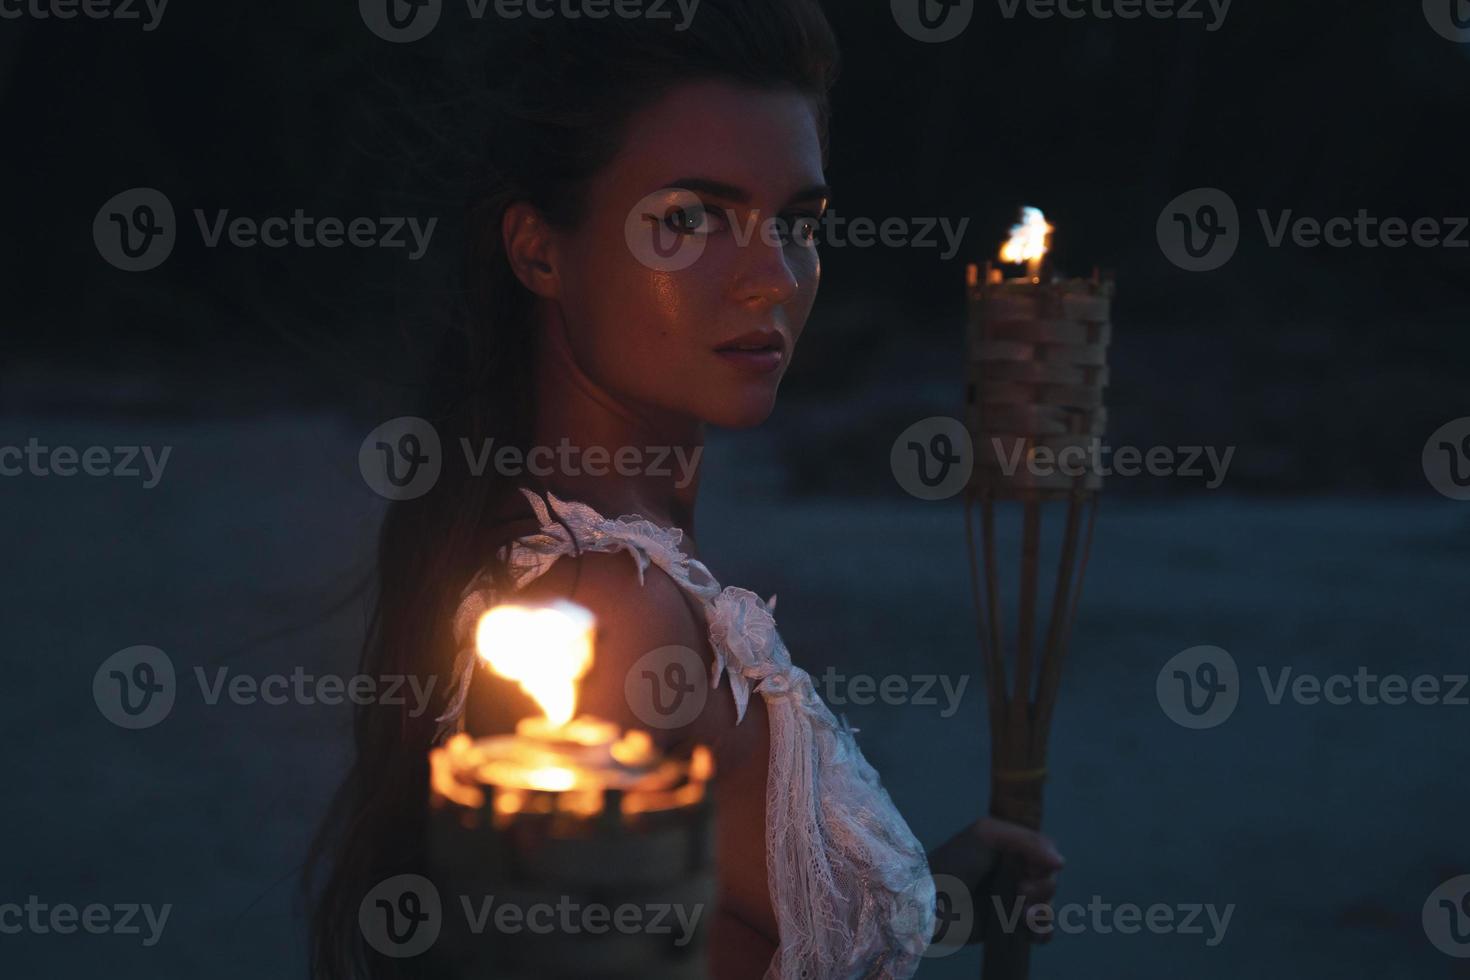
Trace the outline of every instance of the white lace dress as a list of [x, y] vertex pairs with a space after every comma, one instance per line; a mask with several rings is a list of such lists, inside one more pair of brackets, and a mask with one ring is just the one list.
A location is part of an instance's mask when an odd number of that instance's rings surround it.
[[[588, 506], [547, 495], [562, 527], [539, 496], [523, 488], [542, 529], [501, 549], [517, 590], [544, 574], [557, 559], [576, 550], [629, 553], [641, 579], [652, 564], [694, 596], [705, 614], [715, 661], [710, 683], [714, 688], [727, 676], [738, 719], [743, 719], [752, 690], [766, 700], [770, 727], [770, 753], [766, 807], [766, 853], [771, 900], [780, 931], [780, 945], [764, 980], [896, 980], [913, 976], [933, 929], [935, 892], [924, 852], [856, 744], [852, 734], [819, 698], [807, 673], [794, 665], [777, 631], [769, 604], [746, 589], [719, 586], [704, 564], [681, 553], [682, 533], [634, 516], [607, 519]], [[473, 632], [481, 614], [498, 600], [491, 592], [488, 577], [482, 574], [467, 586], [454, 624], [461, 652], [449, 709], [440, 719], [444, 736], [463, 725], [463, 709], [474, 671]]]

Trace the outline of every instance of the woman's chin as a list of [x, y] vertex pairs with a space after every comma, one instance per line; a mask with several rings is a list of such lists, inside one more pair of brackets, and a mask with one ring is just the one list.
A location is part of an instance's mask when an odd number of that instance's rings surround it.
[[745, 392], [706, 406], [705, 422], [718, 427], [729, 429], [746, 429], [758, 426], [766, 421], [773, 412], [776, 401], [776, 389], [774, 385], [767, 390]]

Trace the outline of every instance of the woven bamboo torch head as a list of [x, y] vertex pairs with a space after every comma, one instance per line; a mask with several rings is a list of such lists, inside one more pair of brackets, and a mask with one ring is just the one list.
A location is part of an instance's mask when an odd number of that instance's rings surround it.
[[989, 263], [969, 266], [967, 278], [968, 312], [966, 382], [967, 426], [974, 440], [975, 464], [967, 493], [999, 499], [1060, 499], [1094, 492], [1101, 487], [1101, 475], [1085, 462], [1093, 458], [1089, 448], [1103, 436], [1107, 419], [1103, 393], [1108, 380], [1107, 349], [1110, 341], [1113, 282], [1096, 275], [1089, 279], [1048, 280], [1041, 262], [1034, 261], [1028, 276], [1008, 279]]

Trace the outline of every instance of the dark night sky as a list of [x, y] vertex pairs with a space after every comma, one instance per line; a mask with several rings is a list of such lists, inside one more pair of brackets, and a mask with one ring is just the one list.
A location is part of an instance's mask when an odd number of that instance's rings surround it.
[[[1256, 212], [1442, 219], [1470, 212], [1463, 181], [1463, 114], [1470, 85], [1470, 49], [1438, 37], [1417, 5], [1234, 3], [1217, 31], [1202, 21], [1007, 19], [999, 3], [980, 3], [966, 33], [948, 44], [918, 44], [899, 31], [886, 4], [828, 3], [844, 49], [845, 71], [836, 93], [831, 179], [837, 212], [852, 216], [970, 218], [962, 252], [948, 262], [926, 249], [828, 249], [817, 320], [860, 340], [806, 371], [834, 383], [895, 332], [944, 347], [956, 336], [964, 263], [990, 256], [1022, 203], [1041, 205], [1058, 228], [1055, 257], [1064, 271], [1117, 270], [1120, 380], [1151, 419], [1173, 395], [1154, 385], [1196, 362], [1230, 365], [1218, 385], [1272, 376], [1348, 378], [1320, 397], [1347, 404], [1419, 394], [1429, 403], [1388, 425], [1395, 439], [1451, 409], [1464, 356], [1470, 249], [1268, 248]], [[494, 28], [457, 15], [420, 44], [389, 45], [370, 34], [348, 5], [259, 4], [170, 6], [157, 31], [110, 22], [7, 20], [0, 29], [0, 114], [9, 150], [0, 160], [0, 255], [6, 286], [5, 335], [53, 359], [185, 363], [192, 375], [226, 373], [247, 360], [302, 383], [318, 399], [353, 401], [354, 374], [332, 376], [322, 365], [397, 364], [456, 259], [441, 248], [420, 264], [358, 251], [204, 250], [194, 235], [159, 270], [129, 275], [100, 262], [89, 232], [100, 203], [127, 187], [159, 187], [182, 212], [230, 207], [232, 214], [454, 214], [458, 205], [416, 123], [416, 100], [436, 91], [446, 47], [473, 51], [475, 32]], [[1155, 220], [1173, 196], [1206, 185], [1224, 189], [1241, 209], [1242, 246], [1226, 268], [1189, 274], [1168, 263], [1155, 240]], [[874, 311], [871, 323], [849, 323], [853, 310]]]

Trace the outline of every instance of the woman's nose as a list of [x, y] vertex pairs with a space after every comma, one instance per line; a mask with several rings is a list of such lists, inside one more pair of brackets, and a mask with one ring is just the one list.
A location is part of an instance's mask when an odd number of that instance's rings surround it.
[[740, 273], [736, 283], [736, 298], [742, 302], [757, 302], [772, 305], [780, 305], [790, 300], [800, 285], [789, 260], [788, 251], [790, 247], [779, 227], [768, 221], [763, 221], [755, 234], [746, 242], [739, 246], [741, 253]]

